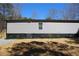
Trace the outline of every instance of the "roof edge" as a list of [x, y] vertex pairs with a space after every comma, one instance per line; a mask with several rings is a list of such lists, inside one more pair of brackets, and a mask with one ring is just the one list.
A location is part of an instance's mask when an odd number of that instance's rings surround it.
[[6, 22], [64, 22], [75, 23], [79, 23], [79, 20], [38, 20], [40, 19], [36, 20], [35, 19], [31, 20], [6, 20]]

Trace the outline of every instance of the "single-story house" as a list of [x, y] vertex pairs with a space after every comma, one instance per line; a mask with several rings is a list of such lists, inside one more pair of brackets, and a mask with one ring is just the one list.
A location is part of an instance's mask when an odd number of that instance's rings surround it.
[[[7, 23], [7, 29], [6, 34], [6, 38], [54, 38], [55, 37], [56, 38], [63, 37], [72, 38], [70, 37], [75, 37], [79, 36], [79, 21], [77, 20], [8, 20], [6, 21]], [[75, 35], [77, 36], [74, 36]]]

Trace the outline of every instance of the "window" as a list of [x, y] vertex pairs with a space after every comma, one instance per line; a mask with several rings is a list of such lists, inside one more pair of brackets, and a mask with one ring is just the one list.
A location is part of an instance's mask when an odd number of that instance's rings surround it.
[[43, 26], [42, 22], [39, 22], [39, 29], [42, 30], [42, 24]]

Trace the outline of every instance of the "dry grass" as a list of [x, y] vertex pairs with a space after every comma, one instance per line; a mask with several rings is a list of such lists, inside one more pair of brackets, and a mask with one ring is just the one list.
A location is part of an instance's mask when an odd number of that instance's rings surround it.
[[[0, 45], [0, 56], [4, 56], [17, 55], [22, 55], [20, 56], [27, 55], [31, 55], [32, 57], [32, 55], [47, 56], [64, 56], [62, 55], [66, 56], [64, 55], [69, 56], [79, 56], [79, 40], [76, 41], [68, 38], [49, 38], [51, 39], [45, 38], [41, 39], [37, 38], [39, 39], [19, 39], [12, 41], [9, 43], [4, 45]], [[0, 38], [5, 38], [6, 37], [5, 32], [6, 31], [4, 31], [0, 33]], [[40, 42], [41, 44], [42, 45], [39, 44]]]
[[1, 39], [4, 38], [2, 39], [6, 38], [6, 30], [2, 30], [4, 31], [0, 32], [0, 39]]
[[[79, 47], [71, 46], [69, 46], [69, 45], [56, 42], [51, 42], [53, 41], [48, 42], [44, 42], [32, 41], [33, 42], [24, 43], [26, 42], [16, 43], [10, 48], [8, 50], [10, 54], [10, 55], [14, 56], [12, 55], [17, 56], [43, 56], [41, 55], [46, 56], [68, 56], [79, 55], [78, 51], [79, 53]], [[76, 53], [76, 51], [77, 51], [77, 52]]]
[[[79, 44], [77, 43], [78, 44], [74, 43], [71, 43], [73, 44], [66, 42], [69, 41], [73, 41], [71, 39], [65, 38], [56, 38], [58, 39], [54, 38], [56, 39], [49, 38], [51, 39], [43, 38], [45, 39], [18, 39], [13, 41], [8, 44], [2, 45], [0, 47], [0, 55], [17, 55], [18, 52], [20, 56], [21, 55], [37, 55], [42, 56], [40, 55], [44, 56], [42, 55], [46, 56], [45, 55], [47, 56], [54, 55], [52, 56], [57, 55], [57, 56], [60, 55], [58, 56], [63, 55], [68, 55], [75, 56], [79, 56]], [[40, 42], [42, 45], [39, 45]], [[18, 47], [19, 49], [17, 52]], [[14, 53], [15, 50], [16, 53]], [[27, 53], [25, 52], [28, 51]], [[14, 46], [14, 50], [13, 48]], [[31, 49], [32, 47], [32, 51]], [[28, 45], [29, 44], [31, 45]]]

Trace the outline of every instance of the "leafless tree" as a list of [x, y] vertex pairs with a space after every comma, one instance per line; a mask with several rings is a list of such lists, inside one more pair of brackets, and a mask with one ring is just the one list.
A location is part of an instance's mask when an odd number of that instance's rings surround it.
[[[16, 9], [13, 4], [9, 3], [0, 3], [0, 31], [1, 33], [3, 29], [4, 30], [6, 28], [6, 24], [5, 20], [11, 20], [17, 16], [13, 17], [15, 16], [13, 16], [16, 12], [13, 11], [16, 10]], [[17, 10], [18, 10], [18, 9], [17, 8]], [[18, 13], [19, 13], [19, 12], [18, 11]]]
[[52, 8], [53, 9], [48, 10], [47, 20], [55, 19], [53, 18], [56, 16], [57, 10]]
[[79, 20], [79, 3], [71, 3], [67, 5], [69, 6], [67, 12], [66, 10], [66, 15], [64, 16], [67, 16], [69, 20]]
[[37, 17], [37, 13], [35, 9], [34, 11], [33, 9], [31, 18], [34, 19]]

